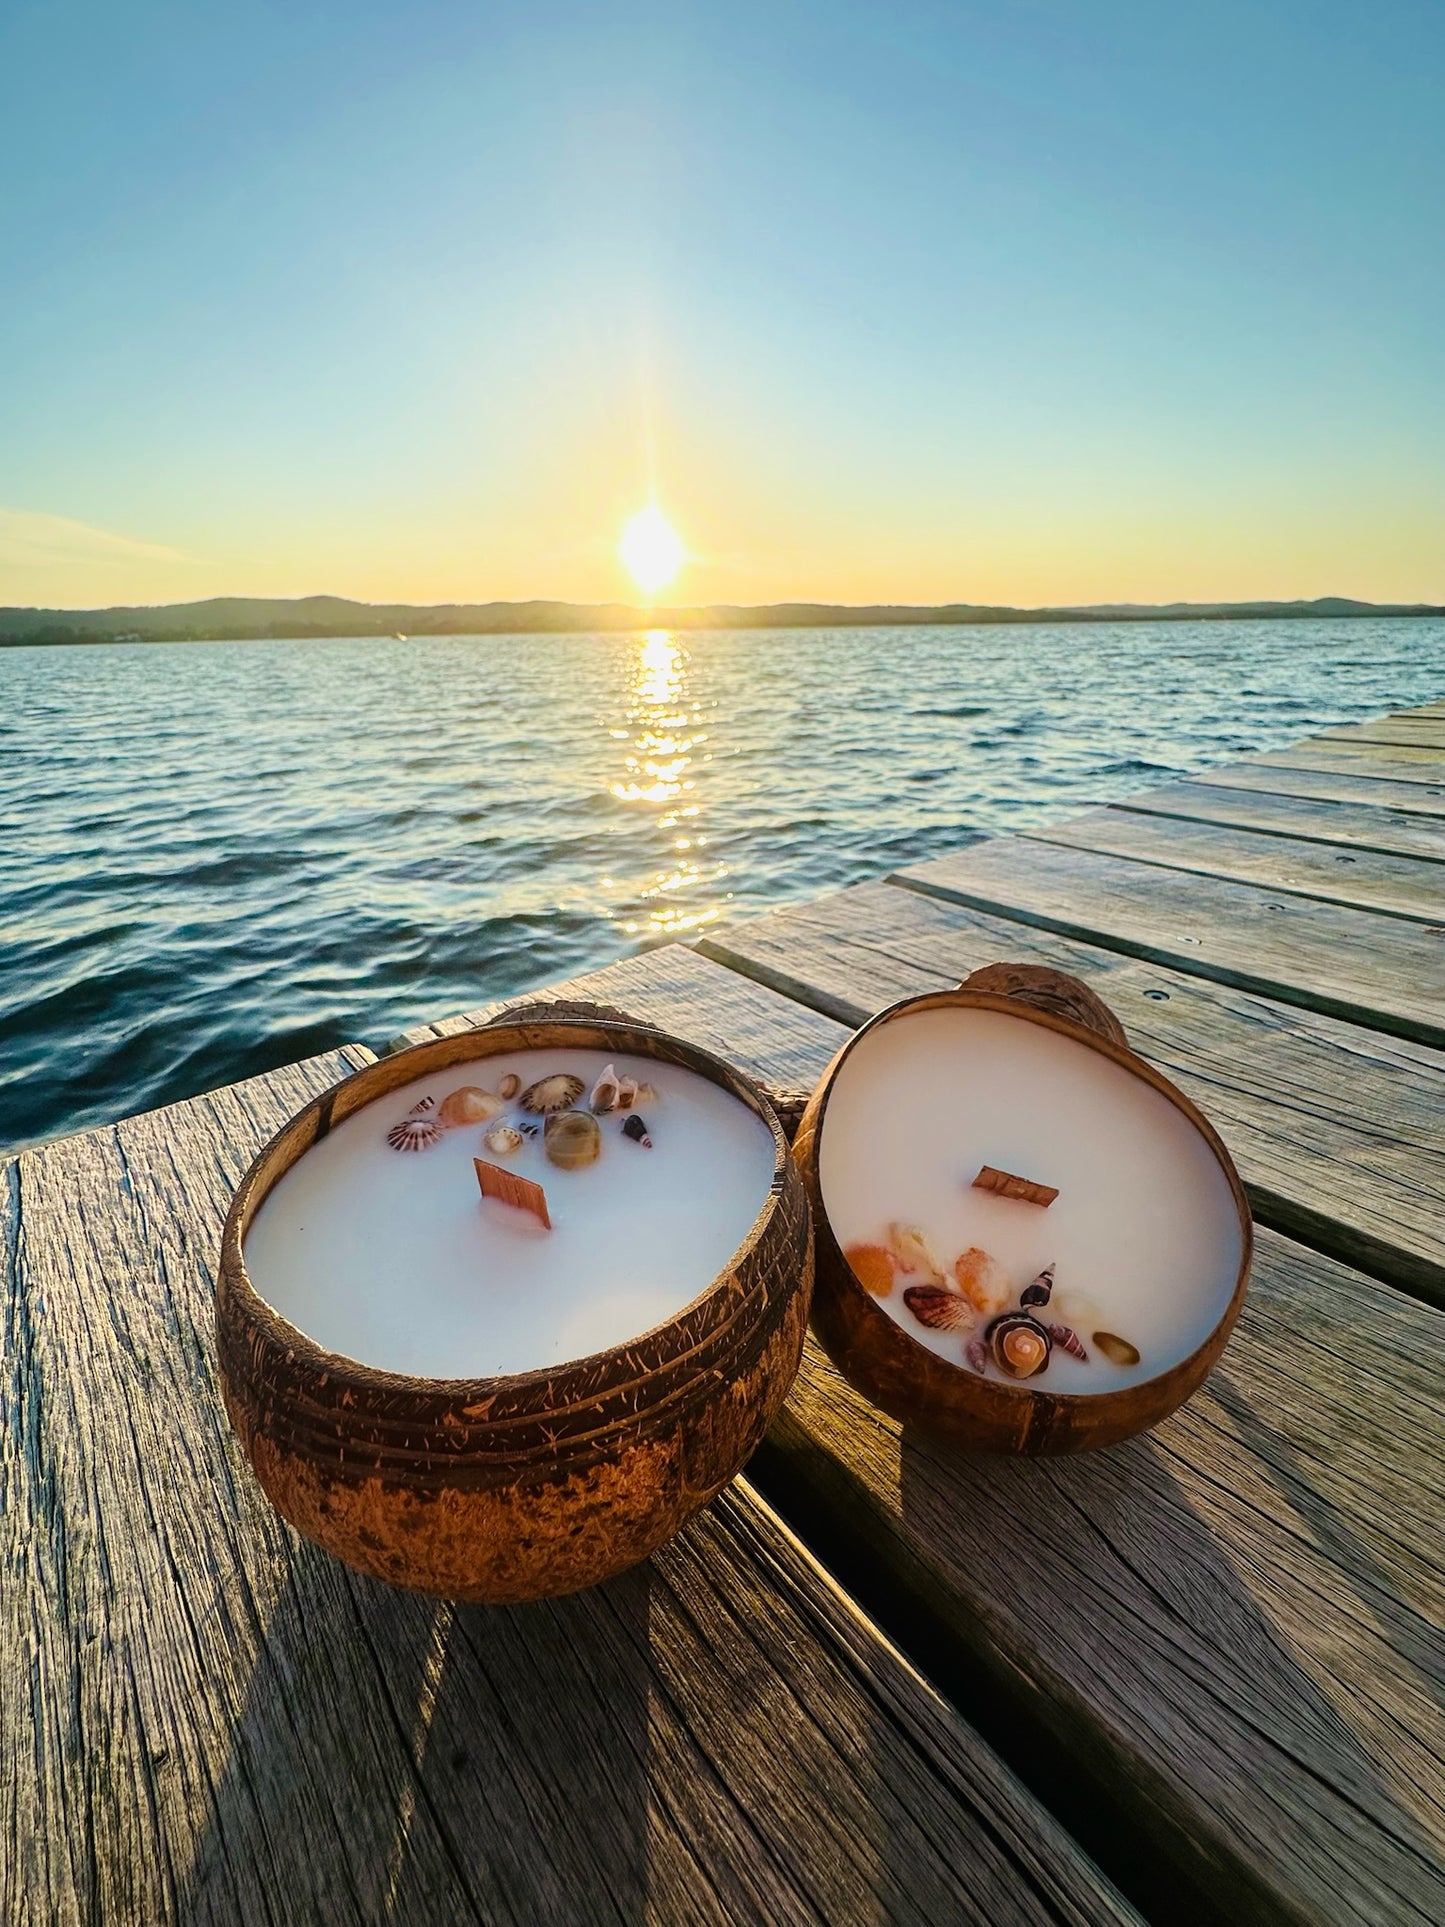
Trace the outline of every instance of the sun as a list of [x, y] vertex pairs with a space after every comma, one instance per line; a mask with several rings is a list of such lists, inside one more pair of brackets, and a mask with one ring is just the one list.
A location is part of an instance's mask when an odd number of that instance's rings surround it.
[[641, 591], [649, 597], [672, 582], [686, 559], [686, 551], [679, 537], [655, 502], [631, 516], [625, 524], [619, 541], [618, 554], [623, 564]]

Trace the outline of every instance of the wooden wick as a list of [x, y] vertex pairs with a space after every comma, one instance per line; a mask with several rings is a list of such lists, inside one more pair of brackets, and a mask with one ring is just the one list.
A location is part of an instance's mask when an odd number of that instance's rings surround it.
[[473, 1158], [482, 1195], [493, 1197], [507, 1204], [533, 1213], [547, 1229], [552, 1229], [545, 1193], [542, 1186], [509, 1170], [479, 1158]]
[[980, 1170], [973, 1182], [972, 1188], [978, 1188], [1009, 1198], [1047, 1208], [1059, 1195], [1058, 1189], [985, 1165]]

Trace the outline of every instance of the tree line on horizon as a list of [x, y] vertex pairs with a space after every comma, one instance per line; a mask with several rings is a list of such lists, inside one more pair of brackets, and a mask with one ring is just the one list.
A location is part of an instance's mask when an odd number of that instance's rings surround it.
[[186, 604], [82, 610], [0, 607], [0, 645], [315, 638], [357, 636], [612, 632], [651, 628], [692, 630], [759, 629], [841, 626], [917, 626], [1057, 622], [1445, 615], [1445, 605], [1372, 603], [1349, 598], [1225, 603], [1114, 604], [1028, 608], [988, 605], [842, 605], [803, 603], [646, 608], [614, 603], [589, 605], [544, 600], [474, 604], [379, 605], [326, 596], [291, 599], [217, 598]]

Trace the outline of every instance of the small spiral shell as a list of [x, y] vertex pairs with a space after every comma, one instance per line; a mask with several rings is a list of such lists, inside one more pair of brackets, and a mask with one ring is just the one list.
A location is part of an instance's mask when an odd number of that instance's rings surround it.
[[1046, 1327], [1055, 1344], [1068, 1354], [1087, 1363], [1089, 1356], [1087, 1350], [1075, 1331], [1070, 1326], [1054, 1321], [1046, 1321]]

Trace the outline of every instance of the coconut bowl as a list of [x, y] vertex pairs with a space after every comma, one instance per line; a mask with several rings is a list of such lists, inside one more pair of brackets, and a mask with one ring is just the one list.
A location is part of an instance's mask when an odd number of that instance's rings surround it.
[[[604, 1580], [648, 1556], [740, 1471], [784, 1399], [800, 1362], [812, 1287], [811, 1227], [802, 1182], [772, 1108], [758, 1088], [715, 1056], [649, 1026], [591, 1016], [555, 1016], [529, 1006], [528, 1013], [401, 1051], [366, 1067], [309, 1103], [261, 1151], [239, 1185], [224, 1225], [216, 1296], [217, 1350], [225, 1409], [258, 1480], [276, 1509], [299, 1531], [350, 1565], [400, 1586], [449, 1599], [506, 1603], [566, 1593]], [[249, 1279], [242, 1249], [248, 1228], [269, 1191], [311, 1147], [359, 1109], [417, 1079], [508, 1052], [592, 1049], [681, 1067], [732, 1094], [766, 1123], [774, 1142], [772, 1178], [750, 1230], [722, 1272], [676, 1315], [622, 1345], [551, 1368], [488, 1378], [423, 1378], [374, 1369], [318, 1345], [264, 1300]]]
[[[793, 1146], [812, 1208], [816, 1274], [811, 1323], [819, 1341], [847, 1380], [870, 1401], [901, 1422], [963, 1447], [1030, 1455], [1069, 1453], [1111, 1445], [1157, 1424], [1193, 1394], [1219, 1360], [1243, 1304], [1252, 1255], [1252, 1217], [1231, 1157], [1210, 1122], [1165, 1076], [1131, 1050], [1117, 1018], [1085, 984], [1060, 971], [1025, 965], [996, 965], [976, 973], [957, 989], [902, 1001], [878, 1014], [841, 1048], [818, 1085], [799, 1123]], [[1239, 1260], [1232, 1287], [1205, 1336], [1165, 1370], [1117, 1388], [1083, 1392], [1050, 1392], [1037, 1381], [1011, 1382], [950, 1361], [916, 1339], [861, 1283], [843, 1253], [824, 1200], [819, 1171], [833, 1094], [851, 1058], [872, 1036], [909, 1015], [936, 1010], [988, 1010], [1070, 1040], [1151, 1087], [1180, 1112], [1216, 1161], [1231, 1200], [1230, 1233], [1237, 1220]], [[1158, 1277], [1159, 1291], [1169, 1291], [1169, 1276]]]

